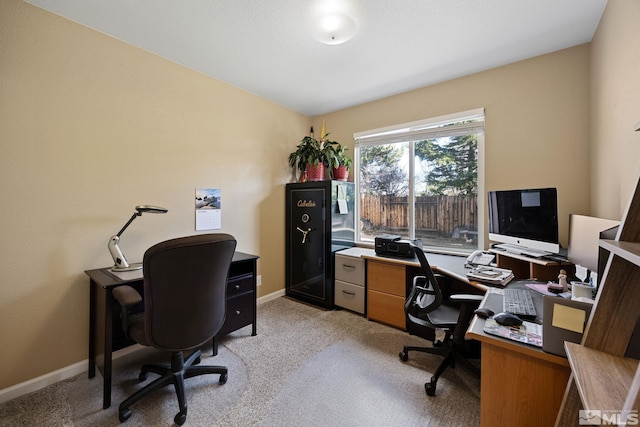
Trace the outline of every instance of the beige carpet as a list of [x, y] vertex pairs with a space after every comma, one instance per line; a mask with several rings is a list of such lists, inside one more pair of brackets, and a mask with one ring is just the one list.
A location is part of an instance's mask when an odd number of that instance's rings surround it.
[[[404, 344], [424, 345], [425, 341], [401, 331], [373, 322], [348, 311], [325, 311], [284, 297], [258, 306], [258, 336], [250, 337], [250, 328], [245, 328], [222, 339], [218, 357], [212, 358], [208, 347], [202, 364], [225, 364], [229, 369], [229, 379], [225, 385], [219, 385], [217, 375], [187, 379], [188, 416], [185, 426], [469, 426], [479, 425], [479, 379], [460, 367], [446, 372], [439, 380], [436, 397], [425, 396], [424, 385], [440, 361], [439, 357], [412, 352], [407, 363], [400, 362], [398, 354]], [[101, 378], [90, 380], [82, 375], [0, 405], [0, 426], [119, 426], [117, 404], [138, 388], [137, 371], [140, 361], [163, 356], [145, 349], [116, 362], [112, 408], [101, 410]], [[178, 407], [172, 387], [166, 389], [132, 406], [132, 416], [124, 426], [172, 425]]]

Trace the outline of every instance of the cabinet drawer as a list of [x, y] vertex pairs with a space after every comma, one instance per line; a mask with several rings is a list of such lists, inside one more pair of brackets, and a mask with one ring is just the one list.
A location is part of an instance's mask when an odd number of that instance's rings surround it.
[[364, 314], [365, 310], [365, 288], [361, 286], [355, 285], [338, 280], [335, 280], [335, 305], [351, 310], [358, 313]]
[[405, 298], [388, 294], [370, 290], [367, 293], [367, 315], [370, 320], [374, 320], [403, 329], [406, 329], [406, 323], [404, 309]]
[[367, 285], [368, 289], [398, 296], [404, 300], [406, 293], [405, 265], [397, 265], [369, 260], [367, 266]]
[[239, 329], [252, 323], [254, 318], [255, 296], [255, 292], [250, 292], [227, 299], [226, 315], [225, 322], [221, 330], [220, 334], [222, 334]]
[[239, 276], [229, 278], [227, 284], [227, 298], [247, 292], [253, 291], [253, 274], [247, 274]]
[[335, 279], [359, 285], [364, 286], [365, 282], [365, 263], [364, 259], [336, 254], [335, 257]]

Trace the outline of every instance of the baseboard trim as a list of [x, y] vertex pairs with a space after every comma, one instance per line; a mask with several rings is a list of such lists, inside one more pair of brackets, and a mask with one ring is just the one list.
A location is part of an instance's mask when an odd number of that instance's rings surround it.
[[285, 296], [285, 289], [281, 289], [281, 290], [274, 292], [264, 296], [257, 299], [257, 304], [259, 305], [270, 301], [282, 296]]
[[[86, 359], [68, 366], [26, 381], [0, 390], [0, 404], [18, 397], [41, 389], [45, 387], [86, 372], [88, 371], [88, 359]], [[136, 344], [134, 345], [114, 352], [113, 356], [113, 360], [117, 359], [144, 348], [143, 346]], [[100, 372], [96, 372], [96, 376], [101, 376]]]
[[[88, 359], [83, 360], [57, 370], [26, 381], [0, 390], [0, 404], [18, 397], [41, 389], [48, 386], [75, 376], [87, 372], [88, 368]], [[117, 359], [144, 348], [143, 346], [137, 344], [114, 352], [113, 356], [113, 360]], [[285, 295], [285, 290], [283, 289], [256, 299], [258, 305], [265, 303]], [[100, 372], [96, 372], [96, 376], [101, 376]]]
[[69, 378], [87, 371], [87, 361], [85, 360], [54, 371], [29, 380], [0, 390], [0, 404], [18, 397], [40, 389], [55, 383]]

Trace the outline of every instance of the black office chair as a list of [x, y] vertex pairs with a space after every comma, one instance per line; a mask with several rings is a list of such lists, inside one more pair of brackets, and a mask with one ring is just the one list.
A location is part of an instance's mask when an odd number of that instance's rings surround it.
[[[416, 255], [425, 274], [414, 277], [412, 288], [404, 306], [407, 320], [407, 330], [412, 334], [433, 340], [433, 347], [404, 346], [398, 357], [403, 361], [408, 361], [408, 351], [416, 351], [443, 356], [444, 360], [440, 364], [429, 382], [425, 383], [425, 390], [427, 395], [431, 396], [435, 395], [437, 381], [448, 366], [455, 367], [455, 361], [461, 361], [465, 363], [473, 370], [478, 372], [478, 368], [472, 365], [464, 356], [478, 357], [479, 346], [470, 345], [465, 339], [464, 335], [470, 323], [474, 311], [479, 305], [483, 297], [481, 295], [455, 294], [449, 295], [448, 277], [439, 276], [440, 281], [437, 280], [421, 248], [414, 247]], [[445, 334], [443, 341], [438, 341], [435, 337], [435, 329], [443, 329]]]
[[[123, 328], [127, 335], [140, 344], [172, 352], [171, 365], [143, 365], [138, 380], [145, 381], [148, 371], [161, 376], [119, 404], [119, 420], [124, 423], [131, 415], [131, 406], [153, 392], [169, 384], [174, 384], [180, 409], [174, 419], [176, 424], [181, 425], [186, 421], [187, 409], [183, 379], [205, 374], [220, 374], [219, 383], [224, 384], [227, 380], [227, 368], [223, 366], [193, 366], [200, 363], [200, 346], [212, 339], [224, 324], [226, 307], [226, 285], [229, 269], [236, 245], [236, 240], [228, 234], [207, 234], [173, 239], [154, 245], [145, 252], [143, 260], [144, 294], [144, 312], [130, 314], [131, 308], [142, 301], [142, 297], [130, 286], [116, 287], [113, 291], [114, 297], [122, 304]], [[182, 352], [195, 349], [185, 360]]]

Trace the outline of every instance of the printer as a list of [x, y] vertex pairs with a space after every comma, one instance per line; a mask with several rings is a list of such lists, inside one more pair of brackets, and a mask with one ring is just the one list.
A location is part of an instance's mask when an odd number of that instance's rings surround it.
[[402, 239], [402, 237], [397, 235], [386, 234], [375, 237], [375, 252], [377, 255], [402, 257], [409, 258], [414, 258], [415, 254], [413, 248], [414, 244], [416, 246], [422, 247], [422, 243], [420, 239], [414, 240], [410, 240]]

